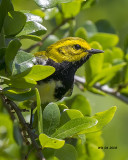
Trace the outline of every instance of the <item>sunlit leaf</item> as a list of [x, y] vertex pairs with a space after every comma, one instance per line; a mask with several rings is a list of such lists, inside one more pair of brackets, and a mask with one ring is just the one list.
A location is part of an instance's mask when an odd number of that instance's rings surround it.
[[93, 132], [96, 132], [100, 130], [110, 122], [113, 118], [117, 108], [118, 107], [114, 106], [109, 109], [103, 112], [96, 113], [93, 117], [94, 118], [98, 120], [98, 123], [94, 126], [84, 131], [80, 132], [81, 134]]
[[84, 130], [92, 127], [96, 125], [98, 121], [96, 119], [87, 117], [81, 117], [83, 118], [79, 118], [73, 119], [69, 121], [59, 128], [58, 129], [52, 136], [52, 137], [64, 139], [64, 138], [72, 136]]
[[63, 140], [58, 139], [50, 137], [49, 137], [45, 134], [40, 134], [39, 136], [39, 140], [41, 144], [42, 148], [51, 148], [58, 149], [64, 146], [65, 141]]
[[67, 122], [72, 119], [81, 118], [79, 117], [84, 117], [82, 113], [78, 110], [72, 109], [67, 109], [69, 110], [65, 110], [61, 115], [60, 122], [61, 127], [63, 125]]
[[50, 8], [54, 7], [58, 4], [61, 3], [65, 3], [73, 1], [74, 0], [44, 0], [46, 1], [42, 0], [43, 1], [39, 0], [33, 0], [35, 1], [38, 6], [39, 4], [39, 7], [44, 8]]
[[39, 134], [43, 133], [43, 120], [42, 113], [41, 102], [39, 92], [37, 88], [35, 89], [36, 95], [36, 99], [37, 107], [36, 105], [37, 110], [38, 122], [38, 130]]
[[24, 72], [15, 76], [14, 77], [14, 78], [18, 78], [22, 77], [32, 79], [36, 81], [38, 81], [46, 78], [55, 72], [55, 68], [51, 66], [36, 65], [35, 65], [31, 68], [30, 68]]

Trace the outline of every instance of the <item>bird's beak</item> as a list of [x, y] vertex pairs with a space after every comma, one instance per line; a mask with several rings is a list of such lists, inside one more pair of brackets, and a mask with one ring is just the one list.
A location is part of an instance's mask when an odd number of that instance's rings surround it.
[[97, 49], [90, 49], [92, 50], [87, 50], [88, 53], [91, 54], [104, 53], [104, 51]]

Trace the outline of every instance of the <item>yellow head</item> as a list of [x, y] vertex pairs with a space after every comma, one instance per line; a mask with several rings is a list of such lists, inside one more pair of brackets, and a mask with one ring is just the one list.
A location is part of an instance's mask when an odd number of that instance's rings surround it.
[[[51, 59], [57, 63], [60, 63], [64, 61], [73, 62], [78, 61], [85, 57], [89, 54], [99, 53], [104, 52], [99, 50], [93, 49], [92, 50], [88, 43], [84, 40], [80, 38], [76, 37], [67, 37], [69, 38], [65, 38], [49, 46], [46, 50], [46, 52], [42, 52], [42, 54], [43, 54], [47, 57]], [[39, 54], [40, 53], [36, 54], [39, 55]]]

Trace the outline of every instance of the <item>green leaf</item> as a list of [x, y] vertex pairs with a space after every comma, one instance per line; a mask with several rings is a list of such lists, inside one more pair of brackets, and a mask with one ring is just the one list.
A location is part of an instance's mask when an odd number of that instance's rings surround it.
[[37, 107], [36, 105], [37, 110], [38, 122], [38, 130], [39, 134], [43, 133], [43, 120], [42, 113], [41, 102], [39, 92], [37, 88], [35, 88], [36, 95], [36, 99]]
[[53, 103], [49, 103], [51, 104], [48, 104], [45, 108], [43, 112], [43, 119], [44, 133], [48, 134], [46, 135], [51, 135], [53, 132], [54, 134], [54, 132], [58, 126], [60, 121], [60, 112], [58, 107], [57, 104]]
[[41, 38], [39, 36], [31, 35], [24, 35], [17, 37], [20, 39], [28, 39], [36, 41], [41, 41]]
[[96, 145], [92, 143], [89, 143], [87, 146], [87, 151], [89, 152], [88, 159], [93, 160], [102, 160], [103, 159], [105, 154], [104, 153], [102, 149], [98, 149], [99, 146]]
[[95, 21], [97, 22], [95, 23], [98, 30], [98, 32], [111, 33], [116, 34], [116, 32], [114, 28], [112, 26], [109, 21], [105, 20], [102, 19], [102, 20]]
[[39, 36], [45, 34], [47, 30], [44, 26], [37, 22], [33, 21], [30, 21], [26, 22], [26, 23], [23, 29], [17, 36], [18, 37], [24, 36], [27, 35], [34, 35]]
[[4, 67], [5, 69], [5, 58], [6, 48], [0, 48], [0, 69], [1, 71]]
[[85, 116], [90, 116], [91, 114], [91, 107], [88, 101], [85, 96], [78, 94], [79, 95], [75, 95], [72, 99], [69, 99], [65, 100], [67, 106], [70, 106], [71, 109], [76, 109], [80, 111], [81, 111], [81, 113]]
[[103, 112], [96, 113], [92, 118], [94, 118], [98, 120], [98, 123], [94, 126], [84, 131], [80, 132], [82, 134], [86, 133], [95, 132], [99, 131], [109, 123], [113, 118], [117, 108], [118, 107], [114, 106], [110, 108], [110, 109]]
[[81, 27], [77, 29], [75, 33], [75, 36], [78, 37], [82, 38], [86, 40], [87, 38], [87, 33], [84, 27]]
[[16, 11], [11, 11], [7, 13], [9, 14], [5, 17], [4, 26], [5, 35], [8, 36], [13, 36], [19, 33], [23, 28], [26, 22], [26, 17], [22, 12]]
[[36, 65], [32, 66], [34, 67], [28, 69], [24, 72], [13, 77], [17, 78], [21, 78], [22, 77], [32, 79], [36, 81], [38, 81], [46, 78], [55, 72], [55, 68], [51, 66]]
[[[13, 134], [13, 124], [10, 118], [7, 114], [4, 114], [0, 113], [0, 136], [4, 136], [2, 137], [7, 139], [7, 144], [5, 145], [9, 144], [14, 143]], [[2, 139], [1, 142], [2, 144]]]
[[104, 84], [111, 80], [120, 69], [126, 65], [126, 63], [122, 63], [114, 66], [112, 66], [108, 68], [103, 69], [100, 73], [93, 77], [91, 81], [90, 81], [88, 85], [91, 86], [92, 86], [97, 82], [102, 80], [102, 84]]
[[33, 14], [29, 12], [27, 13], [23, 13], [26, 15], [27, 19], [26, 21], [29, 22], [27, 21], [32, 21], [37, 22], [41, 24], [43, 21], [43, 19], [39, 16]]
[[66, 110], [61, 114], [60, 123], [61, 126], [64, 125], [64, 124], [72, 119], [81, 118], [79, 117], [84, 117], [82, 113], [78, 110], [73, 109], [70, 109]]
[[23, 140], [20, 130], [19, 125], [17, 121], [14, 121], [13, 124], [13, 135], [15, 140], [19, 146], [22, 146], [23, 144]]
[[[93, 77], [101, 72], [103, 64], [104, 57], [104, 53], [98, 53], [100, 54], [92, 55], [92, 56], [85, 64], [85, 72], [86, 82], [88, 83], [92, 80], [92, 76]], [[101, 45], [97, 42], [93, 42], [90, 44], [91, 48], [98, 49], [102, 50], [102, 49]]]
[[17, 101], [22, 101], [27, 100], [35, 96], [35, 90], [31, 90], [23, 91], [25, 90], [21, 91], [17, 91], [12, 88], [13, 89], [9, 88], [11, 89], [6, 89], [2, 92], [6, 95], [4, 96], [7, 96], [9, 99]]
[[122, 50], [120, 49], [122, 48], [117, 47], [113, 47], [112, 50], [108, 49], [105, 50], [104, 55], [104, 62], [111, 63], [113, 63], [118, 60], [122, 60], [124, 56], [124, 54]]
[[15, 39], [13, 40], [9, 43], [9, 44], [5, 54], [5, 61], [7, 68], [7, 70], [10, 74], [12, 72], [13, 68], [13, 62], [18, 51], [21, 46], [21, 42], [20, 44], [19, 40]]
[[91, 21], [89, 20], [85, 22], [83, 26], [86, 30], [87, 32], [88, 37], [92, 37], [94, 35], [98, 32], [96, 27], [94, 23]]
[[45, 14], [42, 10], [38, 9], [34, 9], [36, 10], [32, 10], [31, 13], [35, 15], [40, 16], [42, 18], [44, 18]]
[[64, 15], [65, 18], [68, 18], [76, 16], [80, 11], [81, 5], [81, 1], [72, 1], [74, 2], [67, 3], [63, 3], [62, 6], [62, 11]]
[[43, 148], [49, 148], [58, 149], [64, 146], [65, 141], [63, 140], [58, 139], [49, 137], [45, 134], [40, 134], [39, 136], [39, 140], [43, 150]]
[[33, 66], [36, 60], [33, 54], [25, 52], [20, 50], [16, 55], [12, 65], [12, 75], [16, 75], [21, 73], [25, 71]]
[[54, 7], [58, 4], [61, 3], [65, 3], [73, 1], [74, 0], [44, 0], [46, 1], [42, 0], [43, 1], [39, 0], [33, 0], [35, 1], [38, 6], [39, 4], [39, 7], [44, 8], [50, 8]]
[[95, 41], [99, 42], [103, 47], [105, 50], [107, 48], [116, 46], [119, 41], [119, 40], [118, 36], [114, 34], [102, 33], [96, 33], [96, 34], [92, 36], [89, 40], [90, 42]]
[[65, 144], [63, 147], [55, 151], [55, 156], [60, 160], [77, 160], [77, 153], [74, 146], [69, 144]]
[[19, 89], [25, 89], [32, 88], [38, 83], [34, 80], [29, 78], [20, 77], [22, 78], [13, 78], [13, 77], [9, 80], [11, 81], [7, 81], [7, 84], [11, 87]]
[[9, 11], [10, 11], [14, 10], [11, 0], [1, 0], [0, 5], [0, 33], [4, 22], [5, 17]]
[[76, 134], [77, 134], [82, 131], [86, 129], [88, 130], [90, 128], [96, 125], [98, 121], [96, 119], [88, 117], [81, 117], [83, 118], [79, 118], [73, 119], [69, 121], [59, 128], [52, 136], [53, 137], [61, 139], [63, 139], [67, 137], [74, 136]]

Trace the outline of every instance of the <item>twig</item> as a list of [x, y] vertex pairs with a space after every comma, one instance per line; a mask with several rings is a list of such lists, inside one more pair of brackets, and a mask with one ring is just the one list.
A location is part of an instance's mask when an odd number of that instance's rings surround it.
[[31, 46], [24, 51], [29, 52], [30, 52], [35, 48], [38, 46], [41, 46], [44, 41], [51, 35], [55, 33], [59, 28], [69, 21], [74, 19], [73, 16], [72, 18], [68, 18], [64, 20], [61, 24], [55, 27], [50, 33], [43, 37], [44, 38], [40, 41], [42, 42], [39, 42]]
[[[128, 104], [128, 98], [121, 94], [117, 91], [113, 90], [115, 89], [110, 88], [106, 85], [103, 86], [97, 85], [95, 83], [94, 87], [102, 91], [115, 97], [119, 99], [125, 103]], [[75, 76], [75, 81], [82, 84], [85, 84], [86, 80], [84, 78], [77, 76]]]
[[27, 133], [29, 136], [29, 137], [31, 140], [33, 146], [37, 151], [37, 155], [39, 159], [40, 160], [44, 159], [43, 158], [43, 155], [40, 147], [37, 143], [35, 139], [36, 138], [38, 137], [35, 137], [35, 135], [29, 127], [26, 122], [21, 112], [21, 111], [14, 102], [10, 100], [3, 95], [1, 93], [2, 100], [3, 98], [4, 103], [6, 103], [6, 105], [10, 105], [14, 110], [16, 113], [18, 117], [19, 121], [24, 129]]

